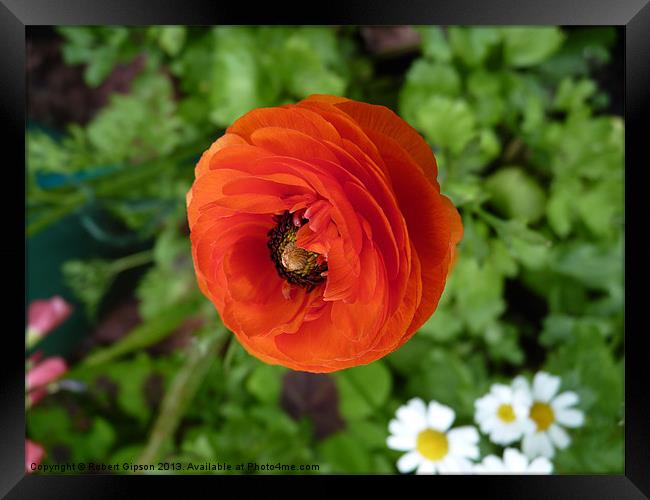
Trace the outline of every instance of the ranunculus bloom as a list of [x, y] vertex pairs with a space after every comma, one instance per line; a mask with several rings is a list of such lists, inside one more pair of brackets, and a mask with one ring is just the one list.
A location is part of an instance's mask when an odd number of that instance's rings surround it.
[[33, 473], [32, 464], [38, 466], [41, 462], [45, 455], [45, 451], [42, 446], [26, 438], [25, 445], [25, 469], [26, 473]]
[[195, 269], [200, 289], [215, 305], [227, 327], [231, 329], [248, 352], [266, 362], [309, 372], [329, 372], [371, 362], [402, 346], [434, 312], [442, 292], [462, 231], [460, 216], [448, 198], [440, 194], [435, 156], [418, 133], [389, 109], [332, 96], [313, 95], [297, 104], [253, 110], [236, 121], [203, 155], [195, 169], [195, 181], [186, 198]]
[[49, 299], [33, 301], [29, 306], [28, 311], [28, 335], [39, 338], [45, 335], [58, 326], [69, 317], [72, 311], [72, 306], [59, 296], [55, 296]]

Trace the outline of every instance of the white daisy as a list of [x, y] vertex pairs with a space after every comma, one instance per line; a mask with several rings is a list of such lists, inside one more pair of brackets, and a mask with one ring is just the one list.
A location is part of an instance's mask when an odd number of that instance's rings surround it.
[[468, 473], [472, 471], [473, 465], [472, 461], [479, 458], [478, 440], [480, 435], [474, 426], [464, 426], [450, 429], [455, 417], [454, 410], [433, 400], [427, 407], [422, 399], [414, 398], [397, 410], [395, 419], [391, 420], [389, 424], [390, 435], [387, 440], [388, 447], [395, 450], [407, 452], [396, 462], [399, 472], [406, 473], [416, 470], [416, 474], [451, 473]]
[[475, 466], [474, 471], [480, 474], [550, 474], [553, 469], [552, 463], [545, 457], [537, 457], [531, 461], [522, 453], [518, 450], [513, 448], [507, 448], [504, 452], [502, 459], [494, 455], [490, 455], [484, 458], [483, 461]]
[[531, 402], [530, 391], [522, 387], [513, 387], [502, 384], [495, 384], [490, 388], [490, 392], [475, 402], [475, 420], [483, 433], [487, 434], [492, 442], [501, 445], [506, 445], [517, 441], [527, 432], [534, 430], [534, 424], [528, 419]]
[[584, 412], [573, 407], [580, 399], [574, 391], [566, 391], [556, 396], [561, 383], [561, 378], [544, 372], [538, 372], [534, 377], [531, 389], [526, 379], [518, 376], [513, 382], [513, 386], [525, 390], [531, 391], [532, 402], [529, 413], [529, 418], [535, 423], [535, 428], [524, 436], [522, 443], [522, 451], [530, 458], [541, 456], [552, 458], [555, 452], [555, 448], [564, 449], [570, 444], [570, 438], [563, 427], [577, 428], [584, 424]]

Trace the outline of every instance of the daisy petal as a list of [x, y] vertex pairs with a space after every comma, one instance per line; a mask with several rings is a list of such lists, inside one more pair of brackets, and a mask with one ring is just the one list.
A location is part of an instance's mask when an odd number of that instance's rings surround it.
[[550, 438], [546, 433], [540, 433], [540, 437], [539, 444], [540, 455], [546, 457], [550, 459], [554, 456], [554, 448]]
[[561, 381], [560, 377], [554, 376], [544, 372], [538, 372], [535, 376], [533, 382], [533, 396], [538, 400], [546, 403], [550, 401], [557, 392], [560, 386]]
[[518, 425], [508, 424], [510, 425], [502, 425], [494, 429], [490, 435], [490, 438], [495, 444], [506, 445], [518, 440], [521, 436], [522, 432], [522, 427]]
[[567, 447], [570, 443], [570, 438], [566, 431], [559, 426], [554, 424], [548, 429], [548, 433], [550, 438], [557, 448], [563, 449]]
[[474, 463], [467, 459], [468, 458], [460, 457], [455, 457], [457, 463], [461, 473], [469, 473], [473, 472], [474, 468]]
[[425, 411], [420, 412], [410, 406], [401, 406], [396, 412], [397, 418], [406, 426], [410, 428], [415, 432], [418, 432], [427, 426]]
[[533, 474], [550, 474], [553, 469], [552, 463], [548, 459], [544, 457], [538, 457], [531, 462], [528, 468], [527, 472]]
[[423, 413], [423, 415], [426, 411], [426, 405], [424, 401], [420, 398], [411, 398], [407, 403], [407, 407], [411, 408], [419, 413]]
[[420, 475], [421, 474], [434, 474], [436, 471], [436, 466], [433, 461], [427, 460], [423, 460], [417, 469], [416, 474]]
[[404, 435], [392, 435], [387, 438], [387, 444], [388, 448], [399, 451], [406, 451], [413, 450], [416, 446], [416, 436]]
[[407, 473], [411, 472], [417, 468], [423, 460], [420, 454], [416, 451], [412, 451], [405, 454], [398, 459], [397, 464], [397, 468], [400, 473]]
[[450, 408], [440, 404], [435, 401], [429, 402], [428, 411], [428, 422], [431, 427], [442, 432], [446, 432], [454, 421], [455, 417], [455, 412]]
[[511, 388], [503, 384], [493, 384], [491, 388], [491, 392], [500, 403], [509, 403], [512, 397], [512, 393]]
[[513, 448], [508, 448], [504, 451], [503, 458], [504, 464], [507, 471], [513, 473], [523, 473], [527, 471], [528, 461], [524, 454]]
[[475, 401], [475, 407], [477, 411], [483, 411], [494, 412], [497, 408], [499, 404], [498, 400], [497, 400], [493, 395], [489, 394]]
[[[522, 450], [526, 456], [530, 459], [540, 456], [546, 456], [551, 459], [553, 452], [553, 448], [548, 437], [545, 433], [537, 432], [535, 433], [526, 435], [522, 441]], [[546, 455], [550, 453], [550, 456]]]
[[582, 426], [584, 422], [584, 414], [582, 411], [575, 409], [561, 409], [556, 412], [556, 420], [561, 424], [567, 427], [573, 428]]
[[465, 426], [452, 429], [447, 434], [448, 441], [449, 441], [450, 453], [456, 456], [474, 459], [478, 459], [479, 455], [478, 443], [479, 439], [479, 435], [477, 429], [472, 426]]
[[511, 385], [514, 391], [525, 393], [530, 393], [531, 389], [529, 384], [525, 377], [520, 375], [513, 380]]
[[552, 405], [554, 410], [562, 409], [567, 408], [576, 404], [579, 400], [579, 396], [575, 392], [571, 391], [565, 391], [552, 400]]
[[504, 465], [501, 459], [494, 455], [489, 455], [483, 459], [481, 464], [476, 466], [475, 471], [481, 473], [493, 474], [502, 473], [504, 470]]
[[457, 474], [462, 472], [461, 464], [458, 462], [457, 457], [447, 455], [443, 460], [438, 463], [438, 469], [440, 474]]
[[396, 419], [392, 419], [389, 423], [389, 432], [393, 435], [399, 436], [402, 435], [413, 435], [417, 434], [417, 431], [406, 425], [402, 422]]

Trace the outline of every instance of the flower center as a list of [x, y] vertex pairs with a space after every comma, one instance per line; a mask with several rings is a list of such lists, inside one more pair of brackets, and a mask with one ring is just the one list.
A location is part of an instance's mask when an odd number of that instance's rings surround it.
[[530, 418], [536, 423], [538, 432], [542, 432], [549, 428], [555, 420], [555, 416], [553, 410], [548, 404], [537, 401], [535, 401], [530, 410]]
[[502, 422], [510, 423], [516, 420], [516, 416], [512, 406], [509, 404], [501, 404], [498, 408], [497, 415]]
[[310, 291], [326, 280], [322, 273], [327, 271], [327, 262], [320, 254], [298, 247], [295, 242], [297, 233], [300, 227], [307, 223], [307, 219], [295, 217], [292, 213], [286, 210], [283, 214], [274, 216], [274, 221], [278, 224], [268, 232], [269, 239], [267, 244], [270, 250], [272, 259], [279, 275], [289, 283], [303, 287]]
[[416, 448], [421, 455], [430, 460], [435, 461], [442, 459], [448, 453], [448, 441], [445, 434], [432, 429], [425, 429], [418, 434]]

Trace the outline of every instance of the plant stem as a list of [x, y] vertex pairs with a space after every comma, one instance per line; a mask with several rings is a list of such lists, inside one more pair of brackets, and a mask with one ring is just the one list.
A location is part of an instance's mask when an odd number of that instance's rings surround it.
[[95, 366], [111, 361], [118, 357], [129, 353], [138, 349], [142, 349], [162, 340], [178, 327], [186, 318], [196, 312], [201, 303], [197, 300], [192, 299], [169, 307], [158, 316], [137, 326], [124, 337], [113, 345], [94, 351], [81, 363], [80, 368]]
[[[145, 164], [126, 169], [107, 178], [89, 181], [88, 185], [94, 185], [94, 192], [97, 197], [104, 197], [127, 192], [131, 188], [142, 186], [147, 179], [160, 173], [160, 171], [178, 164], [204, 149], [207, 141], [202, 141], [182, 149], [166, 158], [154, 160]], [[77, 192], [69, 195], [60, 205], [52, 207], [46, 215], [34, 222], [28, 223], [26, 231], [27, 238], [32, 236], [51, 224], [55, 223], [78, 208], [82, 207], [88, 198], [84, 193]]]
[[117, 274], [126, 270], [146, 264], [152, 261], [154, 256], [153, 249], [147, 250], [123, 257], [116, 260], [111, 263], [111, 267], [115, 274]]
[[28, 224], [26, 230], [26, 236], [28, 237], [32, 236], [42, 230], [46, 227], [54, 223], [68, 215], [81, 206], [82, 206], [85, 198], [82, 196], [74, 195], [65, 203], [48, 211], [48, 213], [34, 222]]
[[179, 371], [173, 381], [170, 388], [165, 395], [148, 441], [138, 460], [138, 464], [147, 465], [153, 464], [162, 452], [164, 447], [168, 445], [180, 422], [187, 408], [192, 401], [223, 343], [228, 337], [224, 327], [221, 331], [195, 341], [190, 347], [186, 363]]

